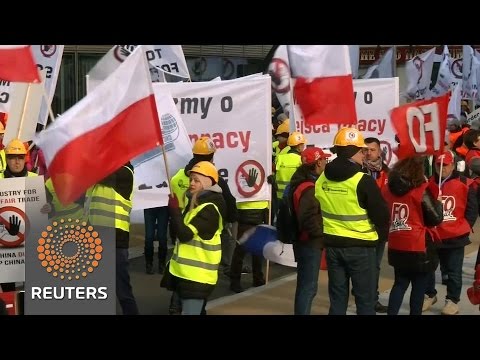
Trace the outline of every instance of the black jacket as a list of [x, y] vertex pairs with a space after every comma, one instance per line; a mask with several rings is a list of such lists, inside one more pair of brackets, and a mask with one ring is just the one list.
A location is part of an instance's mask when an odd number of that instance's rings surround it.
[[310, 171], [311, 170], [307, 167], [303, 165], [296, 170], [291, 179], [290, 184], [293, 193], [301, 183], [310, 182], [314, 185], [304, 190], [300, 198], [299, 203], [298, 210], [296, 214], [300, 231], [306, 231], [308, 235], [308, 240], [300, 242], [301, 244], [314, 247], [321, 248], [323, 247], [323, 220], [321, 214], [320, 202], [315, 197], [315, 182], [318, 177]]
[[[374, 225], [380, 238], [386, 237], [388, 230], [389, 215], [387, 205], [375, 181], [371, 176], [364, 174], [357, 187], [357, 196], [360, 207], [366, 210], [369, 218]], [[349, 179], [362, 170], [361, 166], [349, 160], [342, 157], [338, 157], [331, 162], [327, 164], [324, 173], [327, 179], [331, 181], [341, 182]], [[377, 245], [377, 241], [367, 241], [356, 239], [325, 234], [324, 242], [326, 247], [347, 247], [362, 246], [371, 247]]]
[[[133, 173], [123, 166], [117, 170], [113, 173], [101, 181], [98, 182], [99, 184], [111, 187], [125, 199], [129, 199], [130, 195], [133, 190]], [[117, 228], [115, 229], [116, 239], [116, 248], [129, 248], [129, 232]], [[128, 166], [133, 172], [133, 168], [129, 163]]]
[[[212, 203], [217, 206], [221, 217], [212, 205], [207, 205], [192, 219], [191, 223], [198, 231], [199, 237], [205, 240], [211, 240], [218, 229], [218, 225], [225, 214], [226, 205], [219, 186], [215, 185], [210, 188], [200, 193], [197, 199], [199, 205], [206, 203]], [[215, 285], [200, 283], [176, 277], [172, 275], [173, 279], [171, 289], [179, 293], [180, 297], [185, 298], [206, 299], [214, 289]], [[187, 243], [193, 239], [194, 235], [191, 229], [185, 225], [183, 219], [188, 212], [190, 207], [190, 199], [182, 215], [179, 208], [175, 209], [170, 208], [171, 221], [176, 230], [179, 241], [183, 243]]]
[[[403, 251], [388, 249], [388, 260], [390, 265], [399, 270], [417, 272], [427, 272], [434, 271], [438, 265], [438, 255], [434, 245], [430, 236], [427, 231], [425, 240], [426, 244], [426, 253]], [[443, 207], [441, 202], [436, 200], [428, 188], [426, 188], [422, 196], [422, 200], [421, 204], [424, 223], [426, 227], [433, 227], [440, 224], [443, 220]], [[389, 174], [387, 186], [391, 193], [398, 196], [403, 196], [415, 188], [411, 182], [394, 171]]]

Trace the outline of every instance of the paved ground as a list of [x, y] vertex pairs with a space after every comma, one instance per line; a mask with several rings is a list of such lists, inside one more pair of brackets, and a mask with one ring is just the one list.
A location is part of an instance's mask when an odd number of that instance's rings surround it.
[[[276, 264], [271, 264], [270, 269], [269, 284], [256, 288], [251, 288], [241, 294], [234, 294], [229, 289], [229, 280], [222, 275], [219, 279], [219, 283], [207, 306], [208, 315], [293, 315], [293, 304], [296, 282], [296, 276], [295, 269], [286, 267]], [[141, 313], [147, 315], [168, 315], [168, 306], [171, 293], [159, 287], [160, 274], [146, 275], [143, 257], [143, 224], [132, 225], [131, 256], [131, 272], [132, 282], [139, 307]], [[460, 315], [480, 315], [478, 307], [470, 304], [466, 296], [466, 290], [473, 283], [473, 268], [480, 239], [480, 223], [477, 222], [472, 239], [473, 243], [465, 248], [466, 256], [464, 266], [462, 297], [460, 304]], [[328, 313], [329, 301], [327, 287], [327, 271], [321, 271], [318, 292], [312, 307], [312, 315], [323, 315]], [[384, 257], [381, 271], [380, 288], [381, 294], [380, 299], [383, 304], [387, 304], [389, 292], [393, 283], [393, 268], [389, 266], [385, 255]], [[439, 273], [437, 273], [437, 280], [438, 302], [424, 315], [439, 315], [444, 305], [446, 287], [440, 284]], [[407, 291], [400, 314], [408, 314], [408, 306], [409, 292]], [[246, 288], [251, 285], [251, 275], [247, 274], [242, 276], [242, 285]], [[355, 306], [351, 298], [348, 314], [355, 314]]]

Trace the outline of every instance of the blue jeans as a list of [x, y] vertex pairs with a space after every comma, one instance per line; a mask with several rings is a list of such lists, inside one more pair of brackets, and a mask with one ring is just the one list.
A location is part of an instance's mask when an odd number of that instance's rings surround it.
[[376, 276], [377, 282], [376, 300], [378, 303], [379, 298], [379, 294], [378, 287], [380, 272], [381, 268], [381, 264], [384, 253], [386, 242], [384, 241], [378, 241], [376, 249], [376, 260], [377, 278]]
[[147, 209], [144, 210], [145, 228], [145, 257], [146, 261], [152, 263], [153, 261], [154, 251], [155, 229], [156, 231], [159, 244], [158, 257], [160, 264], [165, 264], [167, 252], [167, 235], [169, 215], [168, 210], [168, 205], [163, 207], [159, 207]]
[[412, 284], [412, 288], [410, 298], [410, 315], [421, 315], [423, 305], [425, 290], [427, 286], [428, 273], [420, 272], [406, 272], [395, 269], [395, 277], [393, 286], [390, 294], [387, 313], [389, 315], [397, 315], [403, 302], [404, 295], [410, 283]]
[[330, 304], [329, 315], [345, 315], [348, 307], [349, 292], [349, 285], [351, 280], [358, 315], [375, 315], [376, 270], [376, 247], [347, 247], [345, 248], [327, 248], [326, 256], [328, 267], [328, 274], [329, 280], [328, 285]]
[[310, 315], [313, 300], [317, 293], [322, 250], [322, 249], [317, 248], [298, 243], [293, 245], [295, 256], [297, 263], [297, 282], [295, 295], [294, 314], [297, 315]]
[[205, 301], [204, 299], [181, 299], [182, 305], [182, 315], [201, 315], [203, 306]]
[[[464, 257], [464, 247], [458, 247], [456, 248], [441, 248], [437, 249], [440, 262], [440, 266], [443, 266], [445, 273], [448, 277], [447, 282], [447, 293], [446, 298], [457, 304], [460, 300], [462, 285], [462, 272]], [[430, 298], [437, 294], [435, 287], [435, 270], [434, 272], [429, 273], [427, 287], [425, 292]]]
[[138, 315], [139, 313], [137, 305], [132, 289], [130, 282], [130, 278], [128, 270], [128, 248], [116, 248], [116, 295], [118, 299], [122, 309], [123, 315]]

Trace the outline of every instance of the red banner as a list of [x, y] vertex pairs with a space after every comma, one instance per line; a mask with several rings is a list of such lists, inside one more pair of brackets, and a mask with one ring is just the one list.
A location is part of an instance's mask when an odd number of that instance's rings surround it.
[[446, 127], [448, 105], [450, 92], [440, 97], [433, 98], [429, 100], [423, 100], [407, 104], [393, 109], [391, 113], [391, 120], [400, 142], [397, 153], [398, 158], [401, 159], [417, 155], [438, 155], [442, 153], [444, 149], [444, 142]]

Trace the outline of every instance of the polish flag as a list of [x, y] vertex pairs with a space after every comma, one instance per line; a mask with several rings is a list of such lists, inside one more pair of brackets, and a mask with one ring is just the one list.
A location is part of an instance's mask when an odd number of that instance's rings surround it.
[[150, 79], [149, 69], [141, 46], [139, 46], [109, 77], [83, 99], [62, 115], [48, 128], [40, 133], [35, 142], [43, 151], [54, 186], [61, 202], [67, 204], [73, 202], [91, 186], [105, 178], [133, 158], [163, 143], [159, 120]]
[[295, 96], [307, 124], [311, 125], [320, 124], [356, 124], [357, 120], [351, 68], [348, 45], [288, 45], [288, 54], [292, 77], [296, 78], [294, 90]]
[[40, 82], [41, 80], [40, 76], [30, 45], [0, 45], [0, 79], [13, 82], [28, 82], [26, 83]]

